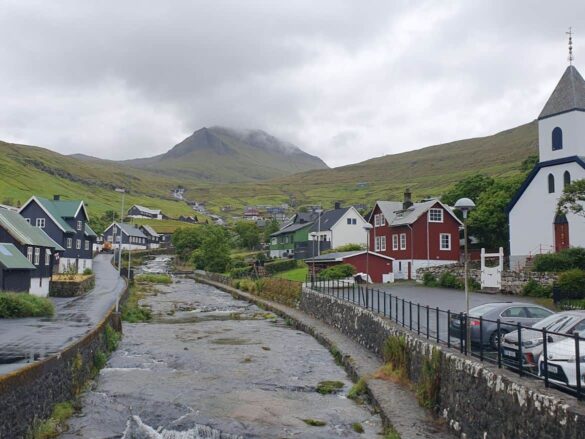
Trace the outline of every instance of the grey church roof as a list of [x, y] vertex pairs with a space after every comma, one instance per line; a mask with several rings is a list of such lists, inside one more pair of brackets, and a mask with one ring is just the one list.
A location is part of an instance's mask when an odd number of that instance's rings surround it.
[[554, 115], [574, 110], [578, 110], [585, 111], [585, 81], [581, 75], [575, 67], [571, 65], [566, 69], [564, 73], [552, 94], [548, 100], [538, 118], [543, 119]]

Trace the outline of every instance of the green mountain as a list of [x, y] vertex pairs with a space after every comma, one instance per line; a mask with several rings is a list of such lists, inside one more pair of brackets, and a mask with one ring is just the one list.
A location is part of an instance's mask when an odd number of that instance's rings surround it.
[[165, 153], [154, 157], [124, 161], [119, 163], [135, 168], [146, 170], [171, 177], [197, 181], [228, 183], [263, 180], [315, 169], [328, 169], [327, 165], [319, 158], [306, 153], [294, 145], [280, 140], [260, 130], [247, 130], [241, 131], [220, 127], [200, 129]]

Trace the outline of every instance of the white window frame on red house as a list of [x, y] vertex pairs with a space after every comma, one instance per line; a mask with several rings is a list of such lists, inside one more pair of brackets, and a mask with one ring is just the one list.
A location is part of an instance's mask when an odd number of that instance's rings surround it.
[[[444, 251], [448, 251], [451, 250], [451, 234], [447, 233], [441, 233], [440, 236], [440, 250]], [[443, 243], [443, 238], [447, 238], [447, 240], [446, 244], [448, 244], [448, 246], [444, 246]]]
[[383, 214], [381, 212], [379, 215], [380, 218], [379, 223], [380, 221], [380, 226], [385, 226], [385, 218]]
[[406, 235], [406, 233], [401, 233], [400, 236], [400, 250], [406, 250], [407, 246]]
[[430, 210], [429, 208], [428, 218], [429, 222], [439, 223], [443, 223], [444, 221], [444, 210], [441, 208], [431, 208]]
[[393, 234], [392, 237], [392, 249], [395, 250], [399, 250], [399, 235], [397, 234]]
[[380, 251], [386, 251], [386, 236], [381, 236], [380, 239]]
[[380, 215], [376, 214], [374, 216], [374, 227], [379, 227], [380, 225], [379, 216]]
[[377, 253], [380, 249], [380, 237], [378, 236], [376, 237], [375, 238], [375, 250]]

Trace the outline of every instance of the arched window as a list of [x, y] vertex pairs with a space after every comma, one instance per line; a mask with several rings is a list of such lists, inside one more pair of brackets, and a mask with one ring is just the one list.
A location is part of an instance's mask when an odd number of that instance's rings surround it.
[[563, 136], [561, 128], [557, 127], [555, 127], [552, 132], [552, 149], [553, 151], [562, 149], [563, 147]]
[[565, 187], [571, 183], [571, 176], [569, 171], [565, 171], [564, 174], [563, 178], [564, 180], [564, 187]]
[[548, 192], [550, 193], [554, 193], [555, 191], [555, 182], [553, 174], [549, 174], [548, 177]]

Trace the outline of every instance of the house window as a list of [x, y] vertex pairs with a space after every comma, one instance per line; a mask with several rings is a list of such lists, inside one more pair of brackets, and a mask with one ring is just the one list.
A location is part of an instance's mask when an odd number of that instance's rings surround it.
[[380, 250], [382, 251], [386, 251], [386, 236], [381, 236], [380, 239]]
[[397, 234], [393, 234], [392, 239], [392, 249], [394, 250], [398, 250], [399, 248], [399, 237]]
[[67, 238], [66, 243], [66, 247], [70, 249], [71, 247], [72, 249], [72, 238]]
[[429, 222], [437, 222], [442, 223], [443, 221], [443, 209], [439, 208], [431, 208], [429, 211]]
[[107, 236], [107, 241], [111, 243], [112, 241], [113, 243], [113, 237], [114, 236], [111, 235]]
[[555, 191], [555, 180], [553, 174], [549, 174], [548, 177], [548, 192], [550, 193], [554, 193]]
[[82, 240], [78, 239], [76, 241], [76, 249], [79, 249], [77, 250], [81, 249], [81, 241]]
[[32, 247], [28, 247], [27, 250], [27, 258], [32, 264], [33, 258], [33, 249]]
[[401, 234], [400, 235], [400, 249], [402, 250], [406, 250], [406, 235], [407, 234], [403, 233]]
[[356, 225], [357, 224], [357, 220], [356, 218], [352, 218], [352, 225]]
[[565, 187], [571, 183], [571, 176], [569, 171], [565, 171], [563, 175], [564, 184], [564, 188]]
[[375, 252], [380, 251], [380, 244], [381, 246], [380, 241], [381, 243], [380, 238], [382, 237], [375, 237]]
[[380, 226], [384, 226], [385, 224], [385, 218], [383, 214], [381, 214], [383, 213], [379, 214], [380, 220]]
[[50, 265], [51, 253], [52, 252], [48, 249], [46, 249], [45, 256], [45, 265], [48, 266]]
[[451, 250], [451, 234], [441, 233], [440, 236], [440, 249], [443, 250]]
[[90, 241], [86, 240], [85, 242], [84, 240], [85, 246], [85, 250], [88, 251], [90, 246], [89, 247]]
[[43, 228], [45, 227], [45, 218], [37, 218], [36, 221], [36, 227]]
[[276, 237], [271, 239], [271, 244], [273, 245], [277, 245], [277, 239]]
[[81, 221], [77, 221], [77, 230], [80, 231], [82, 230], [83, 226], [83, 222]]
[[563, 147], [563, 137], [561, 128], [557, 127], [555, 127], [552, 132], [552, 149], [553, 151], [562, 149]]
[[40, 262], [40, 248], [35, 248], [34, 255], [34, 265], [38, 266]]
[[374, 225], [375, 227], [379, 227], [380, 225], [380, 219], [378, 214], [375, 214], [374, 217]]

